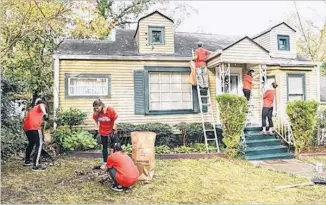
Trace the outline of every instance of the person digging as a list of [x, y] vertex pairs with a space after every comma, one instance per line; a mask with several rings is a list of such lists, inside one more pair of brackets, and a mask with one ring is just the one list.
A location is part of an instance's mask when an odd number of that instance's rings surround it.
[[[35, 100], [35, 104], [36, 104], [33, 108], [29, 110], [24, 121], [23, 127], [25, 132], [28, 139], [28, 145], [26, 148], [25, 161], [24, 166], [32, 166], [32, 170], [35, 171], [42, 171], [46, 168], [40, 165], [40, 160], [41, 154], [43, 150], [43, 134], [41, 128], [41, 124], [42, 126], [43, 118], [46, 122], [48, 119], [48, 114], [46, 110], [46, 102], [39, 98]], [[31, 154], [34, 147], [35, 145], [35, 154], [33, 158], [33, 162], [31, 159]]]
[[118, 141], [118, 143], [114, 143], [113, 148], [113, 152], [112, 154], [108, 156], [106, 166], [104, 170], [104, 171], [108, 173], [112, 179], [113, 183], [110, 188], [115, 191], [119, 191], [120, 192], [129, 189], [134, 185], [137, 183], [139, 177], [139, 173], [138, 169], [131, 158], [126, 154], [122, 151], [121, 145]]

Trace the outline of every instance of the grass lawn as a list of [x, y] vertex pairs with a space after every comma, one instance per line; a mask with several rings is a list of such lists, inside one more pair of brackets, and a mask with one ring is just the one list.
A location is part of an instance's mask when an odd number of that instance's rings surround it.
[[305, 158], [301, 160], [308, 163], [316, 164], [317, 163], [321, 163], [325, 166], [323, 167], [326, 167], [326, 157], [308, 157], [310, 158]]
[[150, 203], [193, 203], [213, 203], [234, 204], [238, 203], [281, 204], [326, 204], [326, 186], [312, 186], [279, 190], [275, 190], [275, 186], [293, 184], [307, 182], [307, 179], [254, 167], [247, 162], [243, 161], [222, 159], [180, 160], [158, 160], [153, 182], [149, 184], [139, 183], [129, 192], [114, 192], [109, 189], [107, 185], [103, 185], [96, 181], [91, 179], [86, 179], [82, 181], [76, 180], [78, 177], [75, 172], [78, 170], [90, 170], [91, 167], [99, 162], [99, 160], [80, 158], [65, 157], [58, 159], [56, 165], [47, 169], [46, 171], [39, 173], [32, 172], [29, 167], [23, 167], [21, 161], [15, 161], [7, 163], [2, 166], [2, 191], [1, 203], [44, 203], [62, 203], [67, 204], [72, 203], [79, 204], [112, 203], [131, 203], [135, 204]]

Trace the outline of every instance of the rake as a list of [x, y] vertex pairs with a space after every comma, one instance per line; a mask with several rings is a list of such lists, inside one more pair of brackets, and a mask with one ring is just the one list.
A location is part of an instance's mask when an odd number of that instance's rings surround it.
[[275, 189], [277, 190], [289, 188], [298, 187], [308, 186], [315, 185], [322, 185], [326, 186], [326, 178], [317, 177], [313, 177], [315, 178], [312, 178], [310, 182], [303, 183], [299, 184], [288, 185], [280, 186], [276, 186]]

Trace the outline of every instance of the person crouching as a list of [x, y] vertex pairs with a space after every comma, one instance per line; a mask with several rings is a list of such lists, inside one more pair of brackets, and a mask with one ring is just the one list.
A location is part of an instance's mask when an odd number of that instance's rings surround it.
[[132, 186], [137, 183], [139, 176], [139, 172], [136, 166], [130, 157], [126, 154], [123, 151], [120, 143], [114, 143], [113, 148], [113, 152], [107, 159], [106, 169], [105, 171], [109, 173], [113, 181], [113, 184], [111, 185], [111, 189], [115, 191], [122, 191], [126, 189], [128, 189]]

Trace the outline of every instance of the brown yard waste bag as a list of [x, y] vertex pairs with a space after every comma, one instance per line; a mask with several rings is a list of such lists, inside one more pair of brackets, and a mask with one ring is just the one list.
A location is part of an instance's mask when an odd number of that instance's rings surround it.
[[150, 181], [153, 179], [155, 164], [155, 147], [156, 133], [152, 132], [144, 131], [134, 131], [136, 132], [131, 132], [132, 150], [132, 158], [138, 169], [140, 174], [139, 179], [141, 181]]
[[196, 70], [195, 63], [194, 61], [190, 61], [190, 64], [191, 72], [189, 76], [189, 83], [193, 85], [194, 87], [196, 84]]

